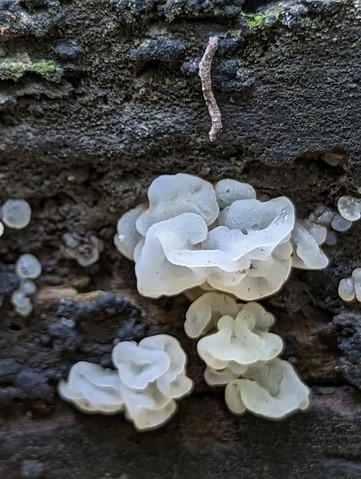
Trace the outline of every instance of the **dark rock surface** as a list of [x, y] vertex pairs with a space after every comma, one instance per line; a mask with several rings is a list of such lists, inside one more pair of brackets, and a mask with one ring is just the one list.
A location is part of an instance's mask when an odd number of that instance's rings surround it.
[[[0, 323], [0, 478], [78, 479], [259, 478], [357, 478], [361, 477], [360, 304], [344, 304], [336, 294], [339, 280], [361, 265], [360, 222], [344, 233], [338, 233], [337, 245], [324, 247], [331, 265], [321, 272], [294, 271], [282, 291], [262, 302], [278, 319], [275, 329], [285, 340], [284, 358], [289, 359], [314, 392], [310, 410], [280, 422], [270, 422], [248, 415], [237, 419], [225, 408], [222, 390], [210, 390], [202, 380], [203, 366], [195, 352], [195, 344], [183, 335], [183, 321], [188, 302], [182, 296], [154, 301], [138, 296], [132, 264], [117, 253], [112, 243], [116, 221], [122, 213], [142, 200], [152, 179], [159, 174], [180, 171], [196, 174], [210, 181], [230, 177], [251, 183], [261, 195], [277, 196], [283, 193], [295, 202], [299, 218], [306, 218], [320, 203], [334, 209], [340, 194], [358, 195], [357, 187], [361, 185], [360, 152], [361, 6], [358, 0], [311, 0], [279, 2], [248, 0], [151, 0], [3, 0], [0, 4], [0, 192], [3, 200], [13, 197], [28, 199], [33, 209], [32, 223], [22, 231], [6, 230], [0, 242], [0, 293], [5, 295]], [[160, 331], [175, 335], [189, 355], [188, 373], [195, 382], [194, 394], [180, 403], [178, 415], [160, 431], [139, 434], [121, 417], [83, 416], [56, 396], [56, 384], [77, 360], [97, 361], [107, 368], [114, 339], [138, 339]], [[15, 314], [8, 295], [17, 285], [12, 266], [21, 253], [34, 253], [44, 265], [32, 314], [26, 319]], [[223, 131], [215, 143], [208, 142], [210, 122], [196, 71], [210, 34], [220, 37], [212, 71], [214, 89], [223, 117]], [[63, 234], [100, 238], [105, 246], [97, 264], [84, 268], [64, 256]]]

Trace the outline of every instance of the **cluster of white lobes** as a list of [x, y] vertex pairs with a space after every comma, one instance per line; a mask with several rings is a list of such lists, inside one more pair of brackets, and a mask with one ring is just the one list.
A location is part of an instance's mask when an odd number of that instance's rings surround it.
[[64, 400], [71, 401], [81, 412], [94, 413], [113, 414], [124, 411], [127, 419], [133, 422], [136, 430], [147, 430], [157, 428], [171, 418], [176, 411], [177, 406], [175, 400], [190, 394], [194, 383], [185, 375], [186, 356], [177, 340], [169, 335], [162, 334], [145, 338], [138, 344], [132, 341], [122, 342], [115, 346], [112, 353], [112, 361], [116, 370], [105, 369], [98, 365], [86, 362], [78, 362], [72, 367], [67, 382], [61, 381], [58, 387], [59, 394]]
[[249, 301], [269, 296], [278, 291], [287, 279], [292, 267], [307, 269], [321, 269], [327, 266], [328, 259], [320, 248], [326, 237], [326, 229], [312, 223], [296, 221], [294, 206], [288, 198], [280, 197], [265, 201], [257, 200], [255, 191], [250, 185], [233, 180], [220, 180], [215, 186], [199, 178], [186, 174], [179, 174], [172, 176], [164, 175], [154, 180], [148, 191], [148, 204], [142, 204], [126, 213], [118, 221], [115, 245], [124, 256], [135, 261], [138, 291], [143, 295], [156, 298], [165, 295], [174, 295], [195, 287], [200, 287], [205, 290], [218, 290], [230, 293], [242, 300]]
[[[324, 241], [325, 235], [321, 227], [296, 222], [293, 204], [285, 196], [262, 202], [257, 200], [254, 189], [249, 185], [232, 180], [221, 180], [214, 186], [199, 178], [184, 173], [173, 176], [161, 176], [154, 181], [148, 191], [149, 203], [140, 205], [120, 218], [115, 243], [120, 252], [135, 262], [138, 289], [141, 294], [151, 297], [169, 296], [197, 287], [198, 291], [207, 290], [190, 307], [186, 316], [185, 331], [190, 338], [200, 338], [197, 347], [199, 355], [206, 362], [205, 379], [210, 386], [225, 386], [225, 402], [232, 413], [241, 414], [247, 410], [268, 418], [280, 418], [309, 405], [309, 390], [300, 380], [290, 364], [278, 358], [283, 346], [282, 339], [268, 331], [275, 319], [255, 302], [240, 304], [238, 300], [250, 301], [270, 295], [279, 290], [288, 277], [292, 266], [307, 269], [321, 269], [329, 263], [319, 246]], [[171, 417], [176, 408], [174, 400], [191, 393], [191, 382], [185, 375], [185, 356], [176, 340], [164, 334], [144, 339], [137, 345], [133, 342], [122, 342], [113, 349], [113, 361], [116, 371], [106, 370], [97, 365], [81, 362], [74, 365], [70, 372], [68, 382], [62, 381], [59, 386], [59, 394], [85, 412], [115, 413], [122, 410], [139, 431], [159, 426]], [[231, 293], [233, 297], [220, 293], [215, 290]]]
[[[20, 280], [20, 285], [18, 289], [12, 293], [11, 301], [14, 306], [17, 313], [23, 316], [28, 316], [31, 312], [33, 308], [29, 295], [36, 293], [36, 285], [32, 280], [38, 277], [41, 273], [41, 265], [37, 258], [31, 254], [23, 254], [18, 259], [15, 266], [15, 270]], [[0, 211], [1, 218], [0, 227], [0, 237], [4, 232], [4, 225], [12, 229], [23, 229], [30, 223], [31, 217], [31, 207], [27, 201], [20, 199], [9, 199], [1, 206]]]

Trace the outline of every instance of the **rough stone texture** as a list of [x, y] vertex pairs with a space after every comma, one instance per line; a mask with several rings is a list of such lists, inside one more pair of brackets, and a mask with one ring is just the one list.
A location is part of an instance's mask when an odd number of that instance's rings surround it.
[[[331, 260], [329, 268], [320, 272], [295, 271], [281, 292], [263, 302], [279, 319], [274, 329], [286, 339], [285, 358], [290, 360], [314, 391], [310, 410], [281, 422], [270, 422], [248, 415], [239, 419], [229, 414], [224, 404], [222, 391], [209, 389], [202, 380], [203, 366], [195, 353], [195, 344], [183, 335], [183, 323], [187, 300], [181, 296], [154, 301], [137, 295], [132, 264], [117, 253], [112, 243], [117, 217], [143, 199], [147, 187], [157, 174], [182, 171], [197, 174], [210, 181], [230, 177], [249, 182], [264, 196], [288, 195], [296, 204], [299, 218], [307, 217], [319, 203], [333, 208], [341, 194], [357, 195], [357, 186], [361, 186], [360, 157], [360, 52], [361, 6], [358, 0], [313, 0], [278, 2], [255, 0], [204, 1], [182, 0], [2, 0], [0, 7], [0, 190], [2, 199], [21, 197], [30, 201], [33, 211], [32, 223], [23, 231], [6, 230], [0, 242], [0, 293], [6, 294], [0, 324], [0, 473], [1, 479], [34, 478], [112, 479], [225, 478], [359, 478], [361, 474], [360, 304], [343, 304], [337, 294], [338, 281], [360, 265], [360, 222], [338, 237], [337, 246], [324, 247]], [[56, 384], [76, 360], [89, 360], [109, 366], [113, 339], [137, 339], [160, 331], [176, 335], [189, 355], [188, 373], [196, 381], [194, 394], [180, 403], [179, 414], [161, 430], [140, 435], [121, 417], [83, 416], [56, 397]], [[43, 266], [32, 315], [25, 319], [15, 315], [8, 294], [18, 286], [13, 267], [18, 256], [26, 251], [39, 257]], [[210, 35], [218, 35], [221, 43], [213, 62], [214, 91], [223, 116], [223, 133], [213, 145], [208, 141], [209, 119], [196, 69]], [[92, 234], [105, 243], [100, 261], [85, 269], [66, 257], [62, 237], [67, 231], [86, 241]], [[329, 166], [329, 159], [338, 161], [340, 166]]]

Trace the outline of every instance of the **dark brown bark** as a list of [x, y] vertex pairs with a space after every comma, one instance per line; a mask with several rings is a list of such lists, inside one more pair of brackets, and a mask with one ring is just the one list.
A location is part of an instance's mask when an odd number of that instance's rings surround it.
[[[357, 478], [361, 476], [360, 409], [361, 310], [359, 304], [345, 305], [337, 295], [338, 282], [360, 264], [360, 222], [338, 237], [337, 245], [324, 248], [331, 260], [329, 268], [319, 272], [294, 271], [282, 291], [262, 302], [278, 318], [274, 330], [285, 338], [286, 348], [283, 357], [292, 361], [313, 392], [310, 410], [280, 422], [271, 422], [249, 415], [237, 419], [225, 409], [222, 390], [210, 390], [202, 380], [203, 366], [195, 352], [195, 344], [184, 336], [183, 323], [187, 302], [182, 296], [154, 301], [140, 297], [136, 290], [133, 265], [117, 253], [112, 243], [116, 221], [122, 213], [142, 200], [152, 179], [159, 174], [180, 171], [196, 174], [210, 181], [230, 177], [251, 183], [261, 195], [286, 195], [295, 202], [299, 218], [306, 218], [319, 203], [334, 208], [340, 194], [356, 195], [361, 182], [360, 163], [360, 49], [361, 9], [359, 1], [311, 0], [282, 2], [161, 0], [148, 1], [108, 0], [4, 0], [0, 6], [0, 192], [3, 200], [12, 197], [28, 199], [34, 212], [31, 224], [19, 232], [8, 230], [0, 240], [2, 293], [17, 287], [10, 267], [23, 251], [37, 255], [44, 266], [32, 315], [25, 319], [15, 315], [7, 294], [0, 323], [0, 470], [1, 478], [144, 479], [199, 477], [207, 479], [230, 478]], [[189, 355], [188, 373], [196, 381], [194, 394], [180, 403], [179, 414], [160, 431], [138, 434], [122, 417], [83, 416], [56, 396], [56, 384], [74, 362], [82, 359], [109, 365], [113, 338], [136, 339], [157, 331], [176, 335]], [[210, 123], [197, 68], [210, 36], [217, 36], [220, 44], [212, 64], [213, 89], [222, 114], [223, 131], [212, 144], [208, 138]], [[75, 232], [86, 240], [95, 234], [106, 246], [97, 265], [84, 269], [64, 256], [62, 234]], [[325, 160], [338, 158], [340, 166], [330, 166]], [[68, 328], [63, 318], [75, 320], [75, 328]], [[262, 14], [251, 9], [263, 4]]]

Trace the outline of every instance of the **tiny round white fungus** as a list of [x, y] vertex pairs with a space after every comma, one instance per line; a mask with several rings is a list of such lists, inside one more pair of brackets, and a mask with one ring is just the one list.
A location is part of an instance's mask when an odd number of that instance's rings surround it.
[[341, 280], [338, 287], [338, 293], [340, 297], [343, 301], [349, 302], [354, 300], [355, 299], [355, 295], [354, 284], [352, 277], [346, 277], [348, 278], [341, 279]]
[[356, 198], [349, 196], [343, 196], [338, 199], [337, 206], [338, 210], [341, 216], [347, 220], [352, 221], [357, 221], [361, 216], [361, 201]]
[[20, 286], [20, 290], [26, 295], [33, 294], [36, 292], [36, 286], [34, 282], [30, 280], [23, 280]]
[[38, 259], [34, 255], [30, 254], [22, 254], [18, 259], [16, 263], [16, 271], [17, 275], [21, 278], [28, 279], [34, 279], [38, 277], [41, 273], [41, 265]]
[[352, 221], [349, 221], [339, 214], [336, 214], [333, 219], [331, 223], [332, 228], [336, 231], [343, 232], [348, 230], [352, 225]]
[[354, 289], [357, 301], [361, 302], [361, 268], [357, 268], [353, 270], [352, 277], [354, 284]]
[[23, 292], [19, 290], [17, 290], [12, 294], [11, 298], [11, 302], [15, 307], [16, 312], [23, 316], [28, 316], [31, 312], [33, 308], [32, 304], [30, 300], [27, 296], [25, 296]]
[[2, 208], [2, 218], [5, 225], [11, 228], [17, 229], [21, 229], [25, 227], [30, 223], [31, 217], [31, 210], [30, 206], [28, 202], [24, 200], [10, 199], [5, 202]]
[[334, 231], [329, 231], [327, 234], [325, 242], [325, 244], [329, 246], [333, 246], [337, 244], [337, 237]]

